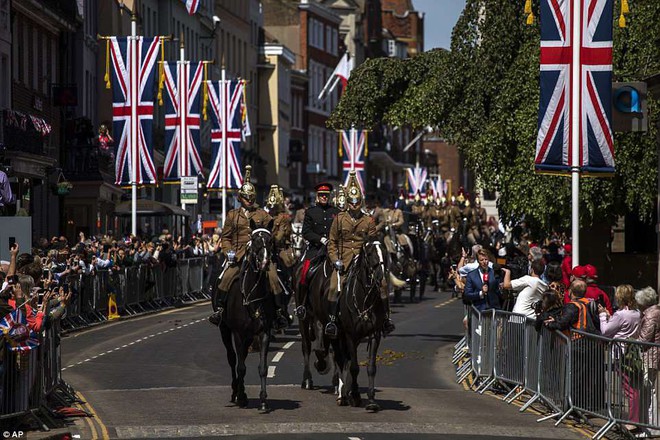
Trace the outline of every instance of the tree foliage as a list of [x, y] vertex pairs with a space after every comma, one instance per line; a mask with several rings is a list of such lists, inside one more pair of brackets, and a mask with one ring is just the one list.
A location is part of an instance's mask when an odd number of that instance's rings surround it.
[[[463, 152], [468, 167], [474, 171], [481, 187], [499, 192], [498, 211], [505, 222], [520, 220], [523, 216], [537, 228], [545, 230], [570, 225], [570, 178], [542, 175], [533, 172], [539, 100], [539, 25], [526, 26], [522, 1], [498, 0], [467, 0], [465, 9], [453, 30], [451, 51], [433, 50], [408, 60], [385, 59], [367, 60], [352, 73], [347, 89], [328, 123], [335, 128], [346, 128], [352, 125], [368, 128], [382, 122], [393, 125], [433, 126]], [[659, 122], [657, 97], [649, 96], [649, 133], [615, 133], [616, 175], [612, 178], [581, 179], [582, 220], [584, 225], [633, 211], [646, 220], [652, 217], [657, 184], [657, 127]], [[631, 14], [627, 15], [628, 28], [617, 28], [615, 13], [614, 62], [615, 80], [627, 81], [642, 80], [660, 72], [660, 2], [656, 0], [637, 0], [631, 3]], [[538, 0], [534, 1], [534, 10], [538, 18]]]

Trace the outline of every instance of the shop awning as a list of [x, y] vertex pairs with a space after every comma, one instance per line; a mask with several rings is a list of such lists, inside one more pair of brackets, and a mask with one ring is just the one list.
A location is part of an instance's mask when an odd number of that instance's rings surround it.
[[[165, 203], [144, 199], [137, 199], [137, 216], [177, 216], [190, 217], [190, 213], [177, 206]], [[125, 201], [116, 205], [114, 215], [122, 217], [131, 215], [131, 201]]]

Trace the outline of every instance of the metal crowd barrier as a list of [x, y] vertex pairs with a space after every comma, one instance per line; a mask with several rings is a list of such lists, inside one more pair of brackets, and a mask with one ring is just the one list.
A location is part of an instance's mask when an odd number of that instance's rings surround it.
[[122, 315], [132, 315], [184, 302], [210, 298], [209, 287], [217, 277], [217, 259], [211, 256], [178, 260], [176, 267], [166, 267], [160, 264], [154, 265], [143, 264], [112, 270], [107, 269], [97, 270], [92, 274], [79, 274], [66, 277], [65, 281], [74, 294], [72, 300], [67, 309], [67, 318], [62, 322], [66, 329], [85, 327], [108, 319], [108, 300], [110, 295], [114, 295], [118, 313]]
[[548, 330], [544, 325], [537, 331], [534, 320], [508, 312], [491, 310], [480, 312], [472, 306], [467, 311], [468, 322], [465, 337], [454, 346], [453, 362], [457, 365], [457, 381], [462, 382], [473, 375], [475, 392], [483, 393], [497, 383], [509, 390], [503, 400], [510, 403], [526, 394], [530, 397], [519, 410], [524, 411], [537, 401], [549, 409], [548, 414], [537, 421], [556, 419], [556, 426], [572, 414], [586, 422], [587, 416], [604, 421], [592, 438], [600, 439], [616, 426], [633, 425], [650, 430], [651, 435], [660, 435], [660, 381], [657, 376], [660, 369], [660, 345], [632, 340], [618, 340], [573, 330], [567, 335], [561, 332]]

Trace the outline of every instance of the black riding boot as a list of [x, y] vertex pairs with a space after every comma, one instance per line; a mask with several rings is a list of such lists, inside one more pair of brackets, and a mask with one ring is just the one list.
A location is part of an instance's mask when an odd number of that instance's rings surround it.
[[388, 298], [384, 298], [386, 299], [382, 299], [386, 314], [385, 319], [383, 325], [383, 332], [386, 336], [393, 332], [395, 330], [395, 326], [393, 322], [390, 317], [390, 313], [389, 300]]
[[217, 327], [222, 322], [224, 311], [226, 307], [227, 296], [227, 292], [219, 290], [218, 295], [217, 306], [217, 310], [212, 314], [208, 318], [209, 322]]
[[289, 322], [286, 316], [288, 315], [284, 301], [283, 293], [278, 295], [274, 295], [276, 308], [276, 316], [275, 320], [274, 325], [275, 330], [281, 330], [287, 328], [289, 324]]
[[336, 322], [336, 318], [338, 315], [339, 310], [339, 305], [338, 301], [329, 301], [328, 306], [329, 322], [326, 324], [324, 332], [326, 336], [330, 337], [331, 339], [335, 339], [338, 334], [338, 328]]

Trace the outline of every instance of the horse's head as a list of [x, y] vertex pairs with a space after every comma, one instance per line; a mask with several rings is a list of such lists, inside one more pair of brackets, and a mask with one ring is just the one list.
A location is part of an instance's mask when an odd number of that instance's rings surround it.
[[380, 283], [385, 277], [386, 269], [388, 265], [387, 258], [388, 253], [381, 242], [377, 240], [367, 241], [363, 244], [362, 253], [364, 263], [367, 267], [373, 281]]
[[292, 226], [292, 237], [291, 235], [292, 243], [292, 247], [294, 251], [296, 258], [300, 258], [304, 252], [305, 241], [302, 235], [302, 224], [298, 223], [294, 223]]
[[272, 219], [266, 228], [258, 228], [252, 219], [250, 221], [251, 231], [250, 241], [248, 244], [248, 250], [246, 255], [249, 263], [251, 265], [258, 270], [262, 271], [266, 269], [271, 259], [272, 241], [272, 237], [271, 232], [273, 224], [273, 220]]

